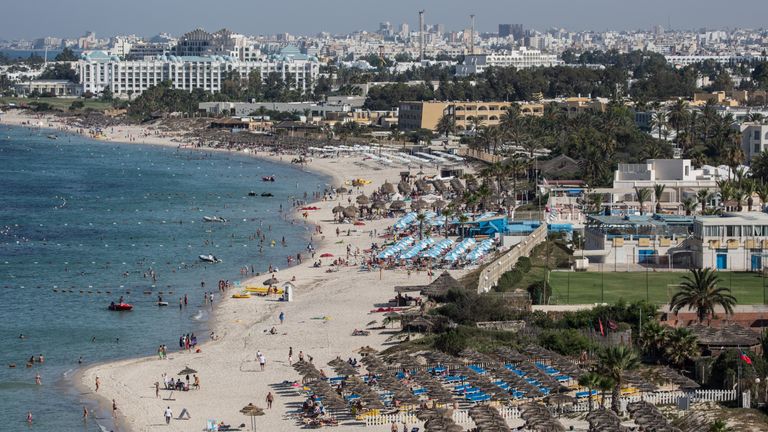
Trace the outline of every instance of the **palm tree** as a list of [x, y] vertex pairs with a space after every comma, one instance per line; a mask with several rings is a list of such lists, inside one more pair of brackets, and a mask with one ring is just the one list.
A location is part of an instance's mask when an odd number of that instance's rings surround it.
[[697, 204], [696, 200], [690, 197], [686, 197], [682, 202], [683, 209], [685, 212], [686, 216], [690, 216], [691, 215], [693, 211], [695, 211]]
[[419, 224], [419, 238], [422, 239], [423, 237], [423, 225], [427, 218], [426, 214], [420, 212], [416, 217], [417, 220]]
[[636, 198], [639, 204], [640, 210], [640, 214], [643, 215], [644, 213], [644, 203], [649, 201], [651, 194], [651, 190], [647, 188], [639, 188], [635, 187]]
[[614, 388], [615, 384], [615, 380], [608, 376], [601, 376], [598, 383], [598, 387], [601, 391], [601, 395], [600, 408], [605, 409], [606, 392], [610, 391]]
[[665, 189], [665, 185], [663, 184], [655, 184], [654, 187], [654, 195], [656, 203], [656, 207], [655, 209], [656, 213], [661, 213], [662, 208], [661, 205], [661, 198], [663, 193]]
[[704, 214], [706, 210], [706, 206], [708, 201], [710, 200], [712, 196], [708, 189], [702, 189], [698, 191], [697, 190], [696, 198], [697, 196], [697, 200], [701, 205], [701, 213]]
[[685, 126], [688, 115], [688, 105], [686, 101], [682, 99], [678, 99], [674, 105], [670, 109], [668, 117], [669, 117], [669, 122], [675, 130], [676, 137], [680, 136], [680, 131]]
[[436, 131], [440, 134], [447, 138], [449, 134], [455, 133], [456, 129], [456, 121], [454, 115], [450, 113], [444, 113], [437, 123], [436, 127]]
[[764, 210], [768, 201], [768, 184], [764, 183], [756, 183], [756, 191], [755, 191], [759, 198], [761, 202], [761, 206], [760, 211]]
[[663, 130], [667, 124], [667, 116], [666, 112], [662, 111], [658, 111], [653, 113], [651, 120], [652, 127], [658, 128], [658, 138], [661, 139], [663, 134]]
[[592, 413], [593, 407], [593, 400], [592, 393], [593, 389], [599, 388], [602, 377], [601, 375], [595, 372], [589, 372], [579, 377], [578, 382], [579, 385], [588, 389], [588, 411]]
[[449, 234], [448, 233], [449, 225], [448, 220], [454, 213], [454, 209], [449, 205], [442, 209], [442, 215], [444, 216], [445, 220], [444, 226], [445, 238], [448, 238]]
[[637, 353], [632, 347], [624, 345], [608, 347], [599, 353], [598, 360], [598, 368], [601, 373], [613, 380], [613, 385], [611, 407], [613, 411], [619, 414], [620, 410], [620, 399], [619, 401], [621, 387], [623, 383], [623, 372], [637, 368], [640, 362]]
[[680, 289], [672, 298], [670, 304], [673, 312], [677, 313], [683, 308], [696, 309], [697, 316], [699, 323], [703, 322], [708, 316], [714, 317], [715, 307], [719, 305], [725, 310], [726, 314], [731, 315], [733, 312], [733, 307], [737, 302], [730, 289], [726, 287], [718, 287], [720, 279], [716, 272], [709, 268], [702, 269], [691, 269], [687, 275], [683, 276], [683, 280], [680, 285]]
[[667, 328], [663, 326], [656, 320], [647, 322], [642, 328], [640, 345], [645, 353], [657, 359], [659, 358], [663, 348], [667, 344], [668, 333]]
[[676, 328], [669, 332], [666, 346], [664, 352], [668, 361], [678, 367], [682, 367], [687, 361], [697, 356], [699, 352], [698, 341], [695, 335], [688, 329], [680, 327]]
[[588, 195], [588, 205], [591, 210], [596, 214], [600, 214], [602, 210], [603, 200], [603, 196], [601, 193], [593, 192]]
[[513, 207], [516, 207], [517, 201], [517, 185], [518, 175], [524, 172], [525, 162], [518, 154], [514, 154], [509, 158], [507, 159], [504, 172], [506, 176], [511, 177], [513, 185], [511, 195], [513, 198]]
[[745, 178], [740, 183], [740, 188], [742, 192], [746, 195], [746, 200], [748, 208], [748, 211], [752, 212], [752, 207], [754, 203], [753, 195], [754, 195], [757, 189], [757, 184], [755, 180], [750, 178]]

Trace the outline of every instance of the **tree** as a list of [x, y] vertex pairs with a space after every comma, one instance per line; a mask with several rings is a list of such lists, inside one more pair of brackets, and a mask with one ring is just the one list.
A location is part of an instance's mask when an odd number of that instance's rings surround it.
[[689, 330], [685, 328], [674, 328], [669, 332], [664, 350], [665, 356], [668, 361], [678, 367], [684, 366], [686, 362], [695, 357], [699, 354], [698, 340], [694, 334]]
[[720, 279], [716, 272], [709, 268], [702, 269], [692, 269], [684, 276], [680, 285], [680, 289], [672, 298], [670, 304], [674, 313], [677, 313], [686, 306], [689, 309], [696, 309], [697, 316], [699, 323], [703, 322], [706, 318], [715, 316], [715, 306], [721, 306], [729, 316], [733, 313], [733, 306], [737, 303], [736, 298], [732, 295], [729, 288], [718, 286]]
[[752, 212], [752, 207], [754, 203], [753, 195], [754, 195], [757, 189], [757, 184], [754, 179], [747, 178], [740, 181], [740, 189], [742, 193], [746, 196], [746, 200], [748, 208], [748, 211]]
[[697, 205], [697, 201], [690, 197], [686, 197], [682, 202], [682, 206], [686, 216], [690, 216], [695, 210]]
[[438, 122], [436, 126], [436, 131], [440, 134], [447, 138], [451, 134], [455, 133], [456, 129], [456, 123], [455, 118], [452, 114], [448, 113], [444, 113]]
[[75, 110], [84, 108], [85, 105], [83, 101], [79, 100], [75, 100], [77, 101], [73, 101], [69, 108], [69, 109], [74, 111]]
[[704, 214], [706, 210], [706, 206], [708, 201], [711, 200], [712, 195], [708, 189], [700, 189], [696, 194], [697, 200], [701, 205], [701, 213]]
[[761, 181], [768, 184], [768, 151], [764, 151], [753, 157], [750, 166], [750, 170], [752, 177]]
[[640, 214], [643, 215], [644, 213], [644, 204], [650, 200], [651, 194], [651, 190], [647, 188], [641, 188], [635, 187], [635, 192], [636, 198], [639, 204], [640, 210]]
[[663, 351], [668, 339], [668, 334], [667, 329], [655, 320], [653, 320], [648, 322], [643, 326], [641, 334], [640, 346], [646, 354], [658, 359]]
[[665, 189], [665, 185], [663, 184], [655, 184], [654, 187], [654, 195], [656, 203], [655, 212], [657, 213], [661, 213], [662, 208], [661, 203], [661, 198], [663, 193]]
[[618, 414], [620, 413], [620, 392], [623, 381], [623, 372], [637, 368], [640, 362], [637, 354], [633, 348], [625, 345], [619, 345], [606, 348], [598, 354], [598, 370], [603, 374], [613, 380], [614, 384], [612, 394], [611, 408]]
[[662, 132], [665, 127], [666, 127], [667, 123], [667, 114], [662, 111], [658, 111], [653, 113], [651, 120], [652, 128], [657, 128], [658, 132], [658, 138], [662, 138], [663, 133]]
[[588, 412], [592, 412], [593, 408], [593, 398], [592, 393], [593, 389], [599, 388], [602, 376], [595, 372], [589, 372], [579, 377], [578, 382], [579, 385], [588, 389]]
[[601, 376], [598, 383], [598, 387], [601, 391], [601, 395], [600, 408], [605, 410], [605, 400], [606, 392], [610, 391], [614, 388], [615, 384], [615, 380], [614, 380], [609, 376]]
[[452, 206], [448, 206], [444, 207], [441, 212], [442, 216], [444, 216], [445, 220], [444, 228], [445, 234], [445, 238], [448, 238], [449, 234], [449, 218], [454, 214], [454, 210]]
[[60, 53], [55, 56], [54, 61], [59, 62], [72, 62], [78, 60], [78, 56], [74, 54], [74, 53], [70, 48], [66, 47]]
[[106, 87], [102, 90], [100, 98], [102, 102], [111, 102], [114, 98], [112, 90], [108, 87]]
[[419, 238], [422, 239], [423, 237], [423, 230], [424, 222], [425, 222], [427, 218], [426, 214], [422, 213], [419, 213], [416, 217], [417, 220], [419, 225]]

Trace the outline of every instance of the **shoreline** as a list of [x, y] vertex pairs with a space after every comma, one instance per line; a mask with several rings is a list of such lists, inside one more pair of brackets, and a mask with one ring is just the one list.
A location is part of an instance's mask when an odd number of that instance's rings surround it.
[[[89, 408], [91, 421], [106, 427], [111, 426], [120, 431], [133, 431], [122, 417], [111, 418], [111, 401], [109, 397], [93, 393], [91, 388], [85, 381], [85, 377], [89, 370], [107, 367], [118, 367], [122, 364], [142, 363], [153, 359], [152, 355], [123, 358], [104, 361], [73, 369], [69, 374], [65, 373], [59, 380], [74, 395], [78, 394], [83, 395], [90, 394], [84, 404]], [[317, 175], [330, 177], [332, 183], [343, 183], [343, 179], [336, 171], [319, 168], [314, 170], [305, 166], [297, 166], [283, 160], [281, 155], [253, 152], [240, 152], [221, 148], [184, 146], [171, 140], [175, 137], [156, 137], [146, 134], [153, 139], [146, 141], [130, 141], [108, 136], [100, 141], [124, 145], [151, 145], [203, 152], [212, 152], [241, 155], [287, 166]], [[39, 118], [33, 115], [18, 111], [9, 117], [7, 111], [0, 118], [0, 125], [62, 132], [96, 140], [93, 136], [76, 130], [55, 117], [47, 117]], [[224, 303], [236, 300], [223, 294], [213, 308], [204, 330], [209, 331], [218, 325], [218, 312]], [[260, 274], [236, 280], [244, 286], [250, 284], [261, 285], [256, 281], [267, 273], [265, 268]], [[312, 242], [318, 250], [324, 246], [327, 240], [313, 241], [313, 231], [308, 230]], [[296, 221], [301, 219], [293, 213], [295, 206], [288, 209], [291, 214], [285, 214], [285, 219]], [[207, 340], [197, 345], [202, 349], [215, 341]], [[254, 325], [268, 319], [269, 313], [265, 313]], [[319, 205], [323, 200], [307, 202], [303, 205]], [[129, 126], [147, 132], [150, 129], [139, 126]], [[309, 227], [313, 228], [318, 225], [310, 223]], [[32, 124], [34, 121], [42, 124]], [[96, 416], [96, 411], [102, 415]], [[228, 294], [232, 289], [224, 292]]]
[[[198, 345], [202, 353], [186, 353], [171, 349], [168, 361], [154, 360], [152, 354], [100, 363], [76, 370], [70, 378], [82, 398], [94, 401], [110, 420], [110, 399], [116, 399], [120, 414], [115, 424], [116, 430], [129, 431], [145, 430], [162, 415], [159, 407], [149, 408], [146, 399], [155, 400], [150, 383], [160, 380], [161, 370], [173, 375], [174, 367], [190, 366], [199, 370], [207, 398], [200, 400], [197, 390], [174, 395], [178, 399], [190, 399], [183, 407], [190, 409], [196, 421], [201, 421], [200, 411], [206, 412], [205, 418], [225, 419], [234, 426], [246, 420], [231, 408], [251, 402], [264, 406], [263, 396], [272, 385], [299, 376], [276, 352], [284, 353], [291, 346], [317, 358], [316, 364], [323, 365], [337, 355], [347, 356], [363, 345], [381, 348], [388, 334], [375, 333], [364, 338], [350, 336], [353, 328], [364, 328], [371, 317], [367, 310], [393, 296], [392, 287], [396, 284], [416, 284], [429, 282], [425, 274], [410, 275], [402, 271], [387, 271], [386, 276], [357, 271], [356, 266], [344, 267], [329, 275], [321, 269], [312, 268], [307, 258], [303, 264], [281, 269], [277, 276], [282, 282], [296, 276], [295, 302], [287, 303], [257, 299], [243, 300], [226, 297], [216, 304], [207, 327], [219, 335], [218, 341], [207, 340]], [[305, 224], [318, 254], [328, 251], [342, 257], [347, 244], [363, 250], [375, 239], [370, 231], [387, 227], [387, 218], [366, 222], [367, 227], [335, 224], [330, 209], [346, 196], [330, 201], [321, 200], [305, 204], [320, 207], [303, 220], [297, 213], [284, 216]], [[333, 186], [342, 185], [346, 179], [377, 177], [372, 184], [358, 189], [367, 194], [385, 180], [397, 182], [400, 171], [391, 168], [379, 169], [368, 167], [353, 158], [333, 159], [316, 159], [299, 169], [331, 177]], [[133, 127], [116, 136], [109, 136], [103, 141], [130, 144], [154, 144], [205, 151], [214, 150], [260, 158], [276, 163], [291, 164], [282, 158], [289, 157], [289, 153], [242, 152], [204, 147], [183, 147], [170, 136], [125, 142], [119, 139], [148, 129]], [[57, 120], [17, 114], [13, 123], [4, 115], [0, 124], [37, 128], [48, 128], [77, 134]], [[287, 410], [281, 395], [274, 401], [277, 409], [266, 416], [273, 430], [292, 428], [282, 417]], [[261, 376], [253, 368], [255, 348], [264, 351], [275, 371]], [[332, 231], [339, 227], [350, 230], [350, 235], [337, 236], [338, 241], [332, 242]], [[289, 317], [285, 326], [279, 326], [276, 321], [278, 310], [286, 312]], [[91, 391], [96, 374], [102, 379], [102, 389], [98, 395]], [[186, 422], [173, 420], [171, 430], [191, 430]], [[261, 396], [254, 398], [253, 387], [243, 388], [243, 381], [255, 381]], [[275, 326], [286, 332], [276, 336], [264, 335], [269, 326]], [[170, 406], [177, 414], [182, 407], [175, 399]], [[321, 239], [315, 239], [314, 226], [324, 231]], [[242, 283], [251, 283], [261, 275], [245, 279]], [[271, 418], [274, 411], [281, 413], [280, 418]], [[296, 325], [292, 322], [297, 315], [302, 318]], [[168, 401], [160, 400], [163, 409]]]

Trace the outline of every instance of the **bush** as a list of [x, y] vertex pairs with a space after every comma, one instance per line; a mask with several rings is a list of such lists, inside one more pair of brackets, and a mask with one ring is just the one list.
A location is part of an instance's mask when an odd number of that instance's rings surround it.
[[515, 268], [520, 270], [523, 273], [528, 273], [531, 269], [532, 265], [531, 260], [529, 257], [522, 256], [524, 257], [519, 257], [517, 262], [515, 266]]
[[533, 283], [528, 287], [528, 291], [531, 298], [533, 304], [547, 304], [552, 290], [550, 284], [545, 281], [541, 280]]
[[450, 331], [439, 336], [435, 339], [434, 346], [437, 349], [448, 354], [456, 356], [467, 347], [467, 339], [461, 336], [458, 331]]
[[564, 330], [546, 330], [540, 333], [538, 337], [538, 344], [545, 348], [549, 349], [563, 355], [570, 356], [576, 356], [585, 351], [589, 351], [593, 346], [592, 342], [584, 335], [580, 331], [573, 329], [566, 329]]
[[503, 274], [497, 283], [497, 291], [508, 291], [512, 289], [521, 281], [523, 277], [523, 273], [517, 267], [512, 270], [508, 271]]
[[83, 101], [78, 100], [73, 102], [72, 103], [69, 108], [70, 110], [74, 110], [81, 109], [85, 107], [85, 105]]

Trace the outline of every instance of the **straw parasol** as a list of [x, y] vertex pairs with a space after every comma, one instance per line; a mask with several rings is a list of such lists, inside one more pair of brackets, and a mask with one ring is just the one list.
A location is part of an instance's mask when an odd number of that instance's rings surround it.
[[344, 208], [344, 207], [340, 205], [336, 205], [332, 210], [332, 211], [334, 214], [343, 212]]
[[177, 374], [180, 376], [199, 373], [197, 371], [187, 366]]
[[370, 200], [367, 196], [363, 194], [364, 195], [359, 195], [356, 199], [357, 204], [362, 205], [366, 205], [370, 204]]
[[386, 204], [384, 201], [380, 200], [377, 200], [373, 202], [372, 207], [374, 209], [381, 210], [386, 209]]
[[396, 190], [394, 185], [388, 182], [386, 182], [380, 187], [381, 192], [388, 194], [393, 194], [397, 191]]
[[341, 194], [349, 192], [348, 191], [348, 189], [344, 187], [340, 187], [336, 189], [336, 192]]
[[416, 210], [424, 209], [424, 208], [428, 207], [428, 203], [422, 199], [419, 199], [419, 200], [411, 202], [411, 209]]
[[272, 277], [273, 278], [268, 279], [263, 282], [264, 285], [270, 286], [277, 285], [279, 282], [276, 278]]
[[401, 181], [398, 185], [397, 187], [399, 192], [403, 195], [405, 195], [409, 194], [411, 190], [411, 186], [406, 182], [405, 181]]
[[395, 210], [401, 210], [405, 208], [406, 204], [404, 201], [400, 200], [394, 200], [390, 205], [390, 209]]
[[350, 218], [354, 217], [356, 216], [358, 212], [358, 208], [353, 205], [345, 208], [342, 213], [345, 217]]
[[239, 411], [247, 416], [251, 417], [251, 427], [255, 432], [255, 416], [261, 416], [266, 415], [263, 409], [254, 405], [251, 403], [248, 404]]
[[432, 204], [434, 208], [439, 209], [445, 208], [447, 206], [447, 202], [441, 199], [439, 199]]

